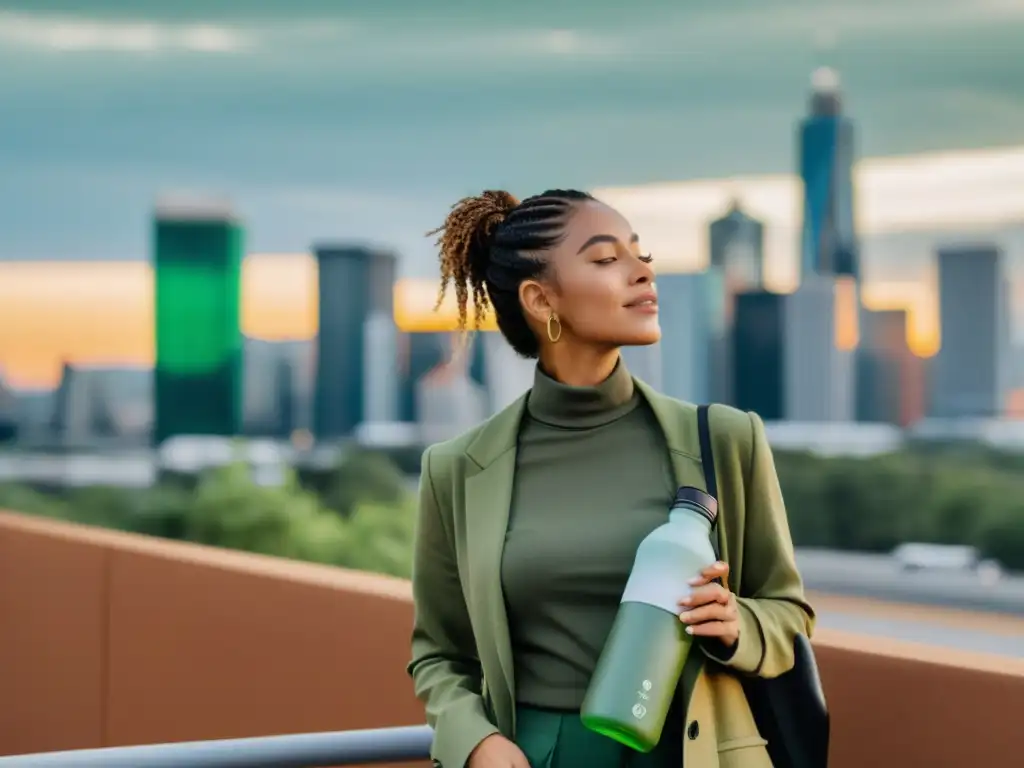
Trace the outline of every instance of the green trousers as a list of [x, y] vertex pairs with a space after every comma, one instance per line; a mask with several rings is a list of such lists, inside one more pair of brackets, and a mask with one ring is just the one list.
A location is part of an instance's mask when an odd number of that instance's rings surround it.
[[520, 705], [517, 709], [516, 743], [528, 758], [531, 768], [682, 768], [682, 747], [681, 718], [670, 716], [658, 746], [649, 753], [641, 753], [624, 746], [610, 738], [591, 731], [583, 725], [578, 712], [554, 711]]

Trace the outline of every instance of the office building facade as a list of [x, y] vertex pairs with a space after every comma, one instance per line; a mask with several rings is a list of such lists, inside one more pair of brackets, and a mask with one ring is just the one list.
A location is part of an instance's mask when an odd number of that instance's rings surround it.
[[359, 246], [325, 245], [314, 249], [318, 265], [319, 326], [317, 341], [317, 369], [314, 401], [314, 436], [321, 440], [339, 440], [350, 436], [367, 418], [378, 419], [398, 412], [397, 335], [387, 333], [386, 326], [393, 321], [393, 293], [397, 264], [393, 254]]
[[407, 422], [416, 422], [418, 417], [416, 393], [419, 380], [436, 367], [448, 361], [450, 357], [452, 342], [451, 334], [447, 332], [434, 332], [412, 332], [402, 333], [399, 338], [399, 420]]
[[857, 356], [857, 421], [887, 423], [905, 427], [915, 423], [925, 415], [925, 386], [924, 361], [915, 355], [908, 344], [908, 317], [905, 309], [864, 310], [862, 314], [863, 330]]
[[478, 340], [481, 344], [488, 397], [488, 411], [491, 415], [511, 404], [533, 385], [536, 361], [520, 357], [499, 332], [491, 331], [478, 334]]
[[844, 306], [838, 300], [840, 291], [835, 278], [825, 275], [807, 275], [797, 290], [786, 296], [784, 304], [785, 418], [795, 421], [814, 422], [837, 422], [853, 421], [855, 414], [855, 348], [849, 345], [839, 346], [843, 336], [836, 332]]
[[738, 294], [735, 299], [735, 310], [733, 330], [732, 381], [733, 400], [736, 407], [746, 411], [754, 411], [766, 421], [785, 419], [786, 398], [785, 341], [785, 306], [786, 296], [761, 289]]
[[315, 351], [314, 342], [307, 340], [272, 341], [249, 338], [245, 339], [244, 431], [245, 435], [288, 439], [296, 429], [309, 429]]
[[242, 431], [243, 341], [240, 325], [240, 282], [244, 240], [242, 226], [225, 206], [171, 202], [157, 206], [154, 229], [156, 363], [154, 381], [155, 423], [152, 437], [157, 444], [174, 435], [237, 435]]
[[996, 244], [982, 244], [941, 247], [937, 253], [941, 333], [941, 345], [932, 365], [931, 415], [938, 417], [996, 417], [1003, 413], [1010, 382], [1010, 362], [1011, 352], [1009, 284], [1005, 274], [1002, 253]]
[[626, 346], [621, 348], [621, 358], [633, 376], [640, 379], [653, 388], [660, 391], [663, 387], [662, 346], [660, 342], [656, 344], [640, 346]]
[[764, 279], [764, 224], [743, 211], [738, 200], [733, 200], [726, 214], [710, 223], [709, 232], [710, 266], [721, 271], [724, 277], [725, 287], [730, 294], [762, 288]]
[[755, 411], [765, 419], [810, 422], [845, 422], [853, 420], [855, 413], [855, 350], [842, 347], [837, 341], [836, 280], [826, 276], [812, 275], [805, 279], [797, 290], [789, 294], [777, 294], [764, 290], [741, 293], [736, 298], [736, 312], [733, 333], [733, 388], [736, 407]]
[[697, 403], [726, 402], [725, 378], [727, 374], [726, 357], [729, 353], [725, 314], [726, 291], [724, 273], [715, 267], [700, 273], [660, 275], [657, 280], [662, 338], [660, 342], [661, 388], [665, 394], [685, 401]]

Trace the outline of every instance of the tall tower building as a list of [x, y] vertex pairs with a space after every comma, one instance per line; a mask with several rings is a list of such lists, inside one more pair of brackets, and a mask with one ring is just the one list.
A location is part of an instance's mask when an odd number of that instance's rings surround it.
[[938, 267], [941, 337], [941, 346], [932, 367], [931, 414], [937, 417], [994, 417], [1002, 414], [1009, 387], [1009, 364], [1011, 355], [1009, 289], [999, 248], [991, 243], [941, 248], [938, 253]]
[[396, 259], [393, 254], [356, 246], [323, 245], [314, 249], [318, 263], [319, 323], [314, 414], [314, 433], [318, 439], [336, 440], [350, 436], [364, 420], [383, 421], [398, 420], [398, 341], [393, 329], [393, 289], [396, 273]]
[[801, 274], [849, 275], [857, 279], [860, 275], [859, 255], [854, 223], [852, 169], [855, 155], [853, 123], [843, 114], [839, 78], [833, 69], [821, 68], [813, 73], [809, 115], [800, 122], [798, 139], [799, 171], [803, 184], [803, 221], [801, 251]]
[[726, 289], [730, 294], [757, 289], [763, 287], [764, 271], [764, 224], [743, 211], [738, 200], [733, 200], [725, 215], [711, 223], [709, 229], [710, 265], [721, 271], [724, 276]]
[[156, 444], [174, 435], [236, 435], [242, 431], [243, 339], [240, 327], [240, 281], [243, 250], [243, 231], [233, 212], [225, 205], [184, 202], [164, 202], [157, 206], [154, 231], [156, 363], [154, 381], [155, 415], [153, 437]]

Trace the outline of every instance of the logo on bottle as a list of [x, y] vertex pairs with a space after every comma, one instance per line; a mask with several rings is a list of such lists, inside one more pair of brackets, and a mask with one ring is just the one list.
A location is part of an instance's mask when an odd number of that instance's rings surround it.
[[648, 701], [649, 697], [648, 693], [652, 690], [653, 684], [648, 678], [641, 682], [640, 689], [636, 693], [638, 700], [633, 706], [631, 712], [636, 719], [641, 719], [646, 715], [647, 711], [646, 707], [643, 702]]

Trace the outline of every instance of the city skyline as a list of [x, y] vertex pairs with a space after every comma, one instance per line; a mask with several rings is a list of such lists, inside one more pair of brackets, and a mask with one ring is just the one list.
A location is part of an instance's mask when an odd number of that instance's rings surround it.
[[[934, 283], [934, 251], [949, 239], [1002, 240], [1012, 281], [1016, 336], [1020, 338], [1024, 303], [1024, 199], [1018, 194], [1024, 179], [1024, 148], [937, 153], [899, 158], [864, 158], [855, 168], [859, 226], [864, 260], [863, 300], [870, 309], [908, 309], [908, 342], [917, 355], [933, 356], [940, 346], [937, 293]], [[0, 262], [0, 370], [15, 386], [35, 388], [55, 385], [62, 363], [144, 365], [152, 364], [152, 266], [143, 255], [134, 261]], [[765, 284], [776, 291], [791, 292], [798, 282], [799, 190], [796, 176], [780, 174], [594, 190], [596, 194], [628, 215], [663, 273], [698, 271], [708, 262], [710, 221], [726, 212], [735, 198], [745, 211], [765, 223]], [[278, 254], [252, 253], [246, 256], [242, 276], [242, 330], [250, 337], [269, 340], [310, 339], [317, 331], [317, 267], [310, 252]], [[454, 327], [454, 307], [450, 301], [435, 315], [436, 283], [436, 255], [427, 266], [399, 252], [399, 292], [395, 305], [396, 321], [401, 329], [449, 330]]]

